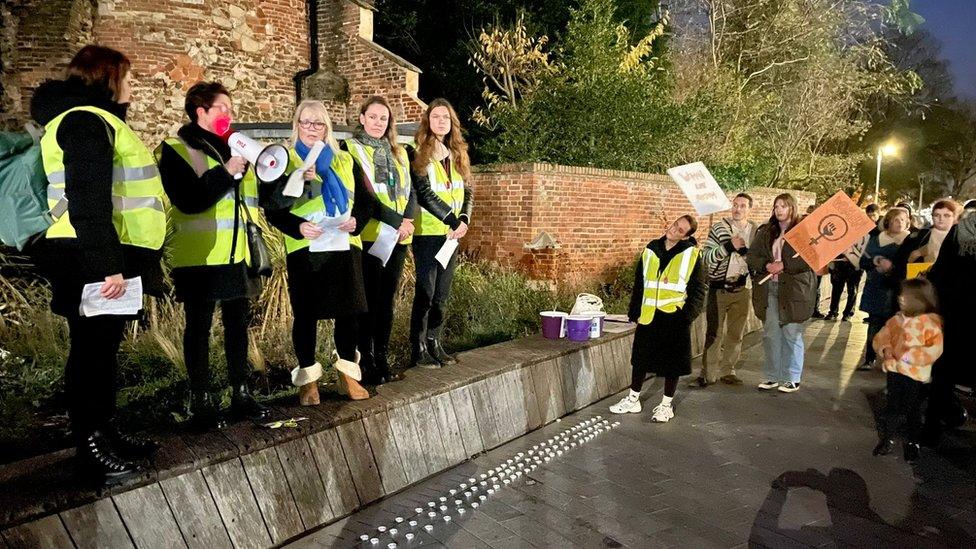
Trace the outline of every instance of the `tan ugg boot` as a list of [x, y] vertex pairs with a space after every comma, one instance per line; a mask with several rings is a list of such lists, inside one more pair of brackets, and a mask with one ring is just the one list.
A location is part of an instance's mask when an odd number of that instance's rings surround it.
[[337, 382], [338, 392], [343, 395], [348, 395], [351, 400], [364, 400], [370, 398], [369, 392], [358, 383], [361, 378], [361, 371], [358, 364], [360, 357], [358, 350], [356, 356], [356, 362], [351, 362], [340, 358], [337, 352], [333, 351], [333, 363], [339, 375]]
[[293, 385], [299, 386], [299, 401], [302, 406], [311, 406], [320, 404], [320, 399], [318, 389], [318, 381], [322, 376], [322, 365], [318, 362], [313, 365], [305, 368], [294, 368], [291, 373]]

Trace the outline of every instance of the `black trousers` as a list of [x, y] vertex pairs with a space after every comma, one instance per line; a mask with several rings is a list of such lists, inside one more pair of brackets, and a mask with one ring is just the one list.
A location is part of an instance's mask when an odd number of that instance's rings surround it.
[[907, 439], [912, 442], [917, 442], [920, 434], [922, 424], [921, 407], [925, 394], [925, 388], [924, 384], [909, 377], [898, 373], [891, 372], [887, 374], [887, 403], [881, 423], [881, 437], [890, 438], [894, 436], [901, 425], [901, 418], [904, 417]]
[[[632, 365], [632, 378], [631, 391], [640, 392], [646, 377], [646, 368], [640, 367], [636, 365]], [[665, 377], [664, 396], [673, 397], [676, 393], [677, 385], [679, 380], [679, 376], [673, 376], [669, 377]]]
[[[209, 300], [188, 300], [183, 303], [187, 322], [184, 333], [184, 354], [191, 390], [195, 392], [209, 391], [212, 384], [212, 378], [209, 358], [211, 329], [217, 302]], [[249, 370], [247, 359], [248, 336], [247, 329], [249, 310], [249, 303], [247, 298], [220, 301], [224, 334], [224, 347], [228, 368], [228, 377], [232, 386], [237, 387], [247, 383]]]
[[[311, 366], [316, 363], [315, 355], [317, 340], [317, 329], [318, 319], [314, 316], [301, 316], [295, 315], [292, 328], [293, 344], [299, 366], [303, 368]], [[341, 359], [355, 362], [355, 358], [358, 339], [357, 317], [354, 315], [340, 317], [335, 319], [333, 337], [335, 348]]]
[[880, 320], [870, 316], [868, 319], [867, 340], [865, 354], [865, 363], [869, 363], [874, 362], [877, 356], [873, 346], [874, 337], [881, 331], [888, 319]]
[[816, 279], [815, 307], [814, 312], [816, 314], [820, 314], [821, 304], [821, 292], [822, 280], [823, 276], [817, 276]]
[[125, 320], [116, 316], [105, 315], [93, 317], [72, 316], [67, 318], [69, 327], [70, 347], [65, 369], [65, 381], [68, 404], [68, 412], [73, 434], [79, 442], [94, 430], [104, 429], [114, 416], [116, 408], [118, 362], [117, 355], [124, 331]]
[[446, 236], [419, 236], [414, 238], [413, 249], [416, 271], [416, 284], [411, 316], [410, 335], [411, 342], [415, 343], [425, 338], [436, 339], [440, 338], [457, 262], [457, 252], [451, 259], [446, 270], [434, 258], [446, 240]]
[[402, 273], [407, 250], [406, 246], [397, 244], [385, 268], [379, 259], [367, 253], [374, 243], [364, 242], [364, 252], [362, 260], [364, 283], [368, 311], [359, 316], [359, 350], [361, 354], [361, 368], [366, 372], [374, 372], [377, 361], [381, 367], [385, 367], [389, 341], [393, 325], [395, 297]]
[[831, 294], [829, 313], [838, 314], [840, 298], [843, 292], [846, 288], [847, 292], [846, 303], [843, 314], [845, 316], [853, 316], [858, 292], [858, 288], [863, 274], [863, 270], [857, 269], [850, 265], [849, 268], [845, 266], [836, 268], [830, 272]]

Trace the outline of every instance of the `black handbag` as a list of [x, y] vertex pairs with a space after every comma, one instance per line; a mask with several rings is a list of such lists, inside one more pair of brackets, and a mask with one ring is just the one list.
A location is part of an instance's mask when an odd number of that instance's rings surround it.
[[248, 273], [253, 279], [259, 276], [270, 277], [273, 271], [270, 254], [269, 250], [263, 236], [263, 231], [253, 220], [247, 207], [244, 205], [243, 209], [247, 218], [245, 227], [246, 231], [248, 249], [250, 256], [250, 263], [248, 267]]

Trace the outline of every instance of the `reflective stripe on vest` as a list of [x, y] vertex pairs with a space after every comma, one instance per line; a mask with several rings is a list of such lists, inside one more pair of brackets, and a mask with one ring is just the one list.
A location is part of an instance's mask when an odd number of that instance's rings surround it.
[[[362, 144], [353, 138], [345, 141], [350, 152], [357, 165], [362, 169], [377, 199], [384, 205], [394, 210], [398, 213], [403, 214], [409, 201], [411, 182], [408, 158], [404, 149], [400, 149], [401, 153], [394, 157], [394, 166], [402, 182], [406, 182], [403, 186], [403, 195], [394, 203], [388, 194], [387, 184], [378, 184], [374, 180], [373, 148]], [[378, 219], [372, 217], [360, 235], [361, 239], [366, 242], [374, 242], [378, 236], [380, 223]], [[412, 240], [412, 235], [398, 244], [410, 244]]]
[[650, 249], [644, 249], [641, 259], [643, 270], [644, 286], [640, 317], [637, 323], [645, 325], [650, 324], [654, 317], [657, 310], [667, 313], [672, 313], [682, 308], [685, 302], [688, 282], [699, 256], [699, 250], [695, 247], [690, 247], [672, 259], [662, 272], [660, 268], [660, 261], [656, 254]]
[[[437, 194], [438, 198], [451, 207], [452, 212], [456, 215], [460, 215], [464, 199], [464, 181], [456, 170], [453, 162], [450, 163], [450, 176], [445, 169], [442, 163], [432, 159], [427, 168], [427, 175], [432, 190]], [[438, 236], [446, 235], [450, 230], [448, 226], [435, 216], [425, 209], [421, 207], [415, 234], [427, 236], [433, 235]]]
[[[290, 209], [291, 213], [299, 217], [309, 220], [318, 213], [327, 211], [321, 199], [322, 178], [316, 173], [316, 179], [312, 181], [306, 181], [304, 192]], [[355, 190], [355, 182], [352, 169], [353, 163], [352, 155], [342, 150], [335, 152], [330, 166], [337, 175], [348, 192], [348, 210], [351, 214], [354, 202]], [[286, 252], [291, 253], [309, 247], [309, 239], [296, 239], [284, 234]], [[302, 166], [303, 162], [294, 149], [289, 149], [289, 174]], [[362, 250], [362, 241], [358, 235], [350, 235], [350, 245]]]
[[[113, 146], [112, 202], [113, 206], [112, 221], [121, 243], [156, 250], [161, 249], [166, 233], [165, 196], [153, 155], [124, 121], [107, 111], [96, 107], [83, 106], [67, 110], [48, 123], [41, 141], [42, 161], [48, 181], [47, 192], [48, 207], [53, 209], [65, 199], [71, 200], [65, 193], [66, 180], [63, 151], [57, 141], [58, 129], [65, 116], [72, 112], [83, 111], [97, 114], [104, 122]], [[46, 238], [76, 238], [76, 232], [70, 221], [69, 213], [65, 211], [46, 232]]]
[[[239, 183], [240, 207], [235, 199], [235, 191], [231, 189], [217, 200], [214, 205], [200, 213], [184, 213], [174, 206], [169, 207], [169, 220], [170, 234], [166, 241], [167, 255], [172, 268], [250, 262], [246, 233], [246, 216], [241, 209], [247, 208], [253, 220], [259, 217], [257, 182], [253, 169], [249, 168]], [[191, 151], [186, 143], [178, 138], [168, 138], [163, 142], [170, 147], [197, 172], [196, 161], [200, 159], [201, 168], [208, 170], [220, 165], [219, 161], [199, 150]], [[161, 156], [163, 144], [156, 149], [157, 158]], [[237, 229], [235, 238], [235, 215]]]

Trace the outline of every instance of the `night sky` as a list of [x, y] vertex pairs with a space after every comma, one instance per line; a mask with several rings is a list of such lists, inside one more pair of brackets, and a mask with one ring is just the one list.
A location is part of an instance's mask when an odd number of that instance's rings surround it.
[[976, 0], [913, 0], [910, 5], [913, 11], [923, 16], [926, 20], [924, 27], [943, 43], [943, 54], [949, 61], [956, 91], [959, 95], [976, 100]]

